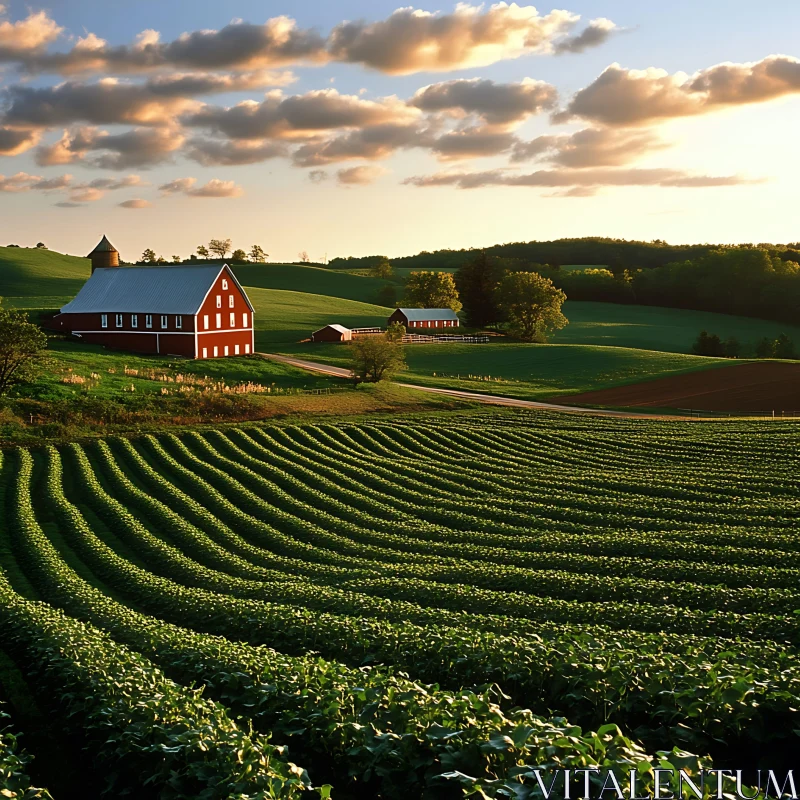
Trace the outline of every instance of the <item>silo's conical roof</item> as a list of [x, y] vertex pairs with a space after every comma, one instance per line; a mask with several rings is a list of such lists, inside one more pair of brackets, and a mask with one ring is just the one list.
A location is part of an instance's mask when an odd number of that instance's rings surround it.
[[104, 235], [99, 243], [89, 255], [89, 257], [93, 254], [99, 252], [118, 252], [114, 246], [110, 242], [105, 235]]

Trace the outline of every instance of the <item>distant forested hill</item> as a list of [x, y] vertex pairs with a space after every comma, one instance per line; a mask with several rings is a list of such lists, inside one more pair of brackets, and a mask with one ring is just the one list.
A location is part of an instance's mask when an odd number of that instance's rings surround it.
[[[709, 244], [671, 245], [662, 240], [654, 240], [649, 242], [597, 237], [580, 238], [498, 244], [487, 247], [455, 250], [448, 249], [431, 252], [424, 251], [412, 256], [395, 257], [390, 259], [394, 267], [422, 269], [454, 269], [473, 257], [475, 250], [483, 249], [487, 254], [526, 262], [556, 266], [577, 264], [591, 266], [609, 266], [621, 269], [654, 268], [670, 263], [697, 259], [727, 245]], [[330, 263], [331, 268], [368, 268], [375, 262], [376, 256], [333, 258]], [[771, 250], [786, 260], [798, 260], [800, 243], [786, 245], [759, 244], [758, 247]]]

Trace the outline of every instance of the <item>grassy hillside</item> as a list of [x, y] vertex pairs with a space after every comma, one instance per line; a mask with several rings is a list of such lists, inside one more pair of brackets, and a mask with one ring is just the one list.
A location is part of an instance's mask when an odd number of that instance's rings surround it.
[[267, 264], [237, 265], [233, 269], [238, 279], [244, 286], [309, 293], [353, 300], [365, 303], [373, 303], [378, 291], [390, 282], [368, 276], [316, 267], [286, 264]]
[[248, 294], [255, 308], [256, 349], [274, 349], [276, 344], [297, 342], [310, 337], [312, 331], [331, 323], [339, 323], [348, 327], [366, 327], [384, 325], [392, 310], [388, 308], [341, 298], [296, 291], [287, 291], [247, 287]]
[[[731, 360], [630, 348], [587, 345], [529, 344], [505, 342], [478, 345], [460, 344], [413, 345], [405, 347], [408, 368], [398, 379], [424, 385], [506, 395], [525, 399], [542, 400], [548, 397], [622, 385], [670, 374], [729, 365]], [[313, 345], [282, 346], [279, 351], [339, 366], [348, 366], [348, 351], [346, 346], [331, 344]]]
[[605, 303], [567, 301], [564, 306], [564, 313], [570, 321], [569, 325], [552, 337], [552, 342], [558, 344], [575, 344], [608, 345], [689, 354], [694, 341], [701, 330], [720, 335], [723, 339], [734, 336], [742, 345], [742, 355], [754, 355], [755, 342], [766, 336], [772, 338], [784, 332], [800, 347], [800, 327], [752, 318], [689, 310]]
[[52, 307], [63, 302], [63, 298], [70, 299], [78, 291], [90, 274], [91, 265], [88, 259], [65, 255], [41, 249], [0, 247], [0, 295], [10, 305], [21, 307]]

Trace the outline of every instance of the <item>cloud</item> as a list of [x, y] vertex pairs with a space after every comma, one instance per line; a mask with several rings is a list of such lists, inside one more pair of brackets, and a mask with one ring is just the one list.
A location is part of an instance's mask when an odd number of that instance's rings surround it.
[[132, 174], [119, 179], [107, 178], [97, 178], [85, 185], [94, 188], [113, 191], [132, 187], [147, 186], [148, 184], [138, 175]]
[[285, 143], [266, 140], [260, 141], [213, 140], [198, 137], [191, 139], [187, 147], [185, 155], [189, 158], [205, 166], [232, 166], [259, 163], [275, 157], [286, 157], [289, 149]]
[[141, 209], [148, 208], [152, 207], [152, 203], [144, 199], [137, 198], [124, 201], [118, 204], [118, 207], [129, 209]]
[[31, 174], [24, 172], [19, 172], [11, 176], [0, 175], [0, 192], [25, 192], [33, 190], [38, 190], [48, 192], [62, 190], [70, 186], [72, 175], [66, 175], [55, 178], [46, 179], [41, 176]]
[[389, 157], [399, 148], [430, 145], [433, 141], [430, 130], [413, 125], [387, 123], [349, 132], [328, 139], [314, 140], [299, 147], [295, 150], [292, 157], [295, 165], [303, 167], [324, 165], [346, 160], [359, 159], [377, 160]]
[[213, 198], [233, 198], [241, 196], [244, 193], [242, 187], [238, 185], [233, 181], [225, 181], [217, 179], [212, 179], [204, 185], [196, 188], [190, 189], [187, 193], [190, 197]]
[[6, 39], [15, 46], [5, 58], [19, 60], [29, 72], [132, 74], [171, 70], [206, 71], [243, 71], [298, 64], [323, 64], [332, 60], [358, 64], [390, 74], [409, 74], [422, 71], [442, 71], [480, 67], [530, 54], [560, 52], [581, 52], [606, 40], [614, 25], [605, 19], [594, 20], [579, 36], [568, 36], [581, 17], [560, 9], [541, 16], [535, 7], [500, 1], [488, 7], [460, 2], [451, 13], [432, 13], [408, 7], [398, 9], [382, 21], [342, 21], [325, 38], [314, 30], [298, 28], [296, 21], [286, 16], [275, 17], [260, 25], [236, 21], [218, 30], [202, 30], [185, 33], [173, 41], [162, 42], [157, 31], [145, 30], [130, 45], [112, 46], [91, 32], [77, 41], [69, 52], [47, 54], [46, 47], [62, 30], [41, 11], [18, 23], [7, 23]]
[[97, 138], [97, 129], [92, 127], [80, 127], [69, 131], [65, 130], [60, 140], [51, 145], [43, 145], [38, 148], [34, 156], [36, 163], [40, 166], [48, 166], [69, 164], [81, 160], [94, 144]]
[[651, 169], [619, 169], [598, 168], [578, 170], [542, 170], [526, 174], [510, 173], [506, 170], [495, 170], [469, 173], [459, 172], [446, 172], [425, 176], [415, 176], [407, 179], [402, 183], [419, 187], [444, 186], [454, 186], [464, 189], [491, 186], [517, 186], [583, 189], [580, 196], [586, 196], [588, 191], [613, 186], [651, 186], [685, 188], [694, 188], [745, 185], [762, 182], [737, 176], [721, 176], [693, 175], [680, 170], [663, 168]]
[[605, 43], [615, 31], [619, 30], [611, 20], [604, 18], [593, 19], [589, 24], [580, 34], [563, 39], [555, 44], [554, 49], [555, 54], [572, 53], [581, 53], [588, 49]]
[[197, 179], [192, 177], [188, 177], [174, 180], [159, 187], [159, 191], [166, 195], [177, 194], [183, 194], [191, 197], [208, 198], [232, 198], [241, 196], [244, 192], [242, 188], [233, 181], [225, 181], [218, 179], [213, 179], [201, 186], [196, 187]]
[[[137, 175], [129, 175], [119, 179], [107, 178], [98, 178], [91, 181], [72, 185], [70, 189], [70, 201], [81, 204], [95, 202], [103, 198], [108, 191], [116, 191], [134, 187], [149, 185]], [[70, 178], [72, 176], [64, 176]]]
[[112, 47], [97, 37], [81, 46], [77, 45], [69, 52], [48, 54], [26, 59], [26, 67], [32, 71], [54, 71], [66, 74], [83, 72], [136, 73], [174, 68], [197, 70], [234, 70], [257, 69], [306, 62], [323, 62], [329, 59], [324, 48], [324, 39], [315, 31], [298, 29], [295, 21], [284, 15], [269, 20], [262, 25], [239, 22], [230, 24], [219, 30], [201, 30], [183, 34], [174, 41], [162, 43], [159, 34], [152, 30], [142, 32], [131, 45]]
[[430, 85], [422, 88], [409, 100], [409, 104], [424, 111], [453, 111], [482, 116], [489, 124], [505, 124], [522, 121], [529, 116], [554, 107], [558, 99], [557, 90], [551, 84], [526, 78], [520, 83], [496, 83], [492, 80], [475, 78], [453, 80]]
[[[46, 47], [57, 39], [63, 30], [43, 11], [29, 13], [25, 19], [14, 22], [6, 20], [0, 20], [0, 61], [13, 61], [25, 58], [44, 51]], [[0, 16], [5, 12], [5, 7], [0, 5]]]
[[471, 127], [458, 131], [448, 133], [438, 138], [432, 144], [432, 150], [436, 153], [440, 160], [450, 160], [497, 155], [510, 149], [517, 140], [513, 134], [480, 127]]
[[409, 74], [422, 71], [445, 71], [486, 66], [499, 61], [534, 53], [552, 52], [553, 41], [567, 33], [580, 17], [557, 9], [542, 17], [533, 6], [519, 6], [515, 3], [499, 2], [488, 8], [459, 3], [452, 14], [436, 14], [410, 8], [400, 8], [382, 22], [344, 22], [333, 29], [328, 40], [328, 49], [335, 60], [361, 64], [389, 74]]
[[26, 129], [15, 129], [4, 127], [0, 127], [0, 155], [7, 156], [13, 156], [21, 154], [37, 144], [41, 135], [41, 131]]
[[349, 168], [337, 170], [336, 176], [339, 183], [345, 185], [366, 185], [371, 183], [389, 171], [384, 168], [376, 165], [362, 165]]
[[150, 80], [144, 85], [154, 95], [185, 97], [227, 92], [238, 92], [271, 87], [286, 86], [298, 80], [291, 71], [280, 71], [260, 70], [255, 72], [224, 74], [218, 74], [203, 72], [180, 74], [158, 77]]
[[362, 128], [367, 126], [414, 121], [420, 114], [395, 97], [388, 97], [377, 101], [365, 100], [355, 95], [343, 95], [334, 89], [324, 89], [284, 98], [274, 93], [261, 103], [246, 101], [230, 108], [217, 107], [208, 105], [184, 118], [185, 125], [208, 128], [234, 139], [294, 138], [299, 135], [340, 128]]
[[527, 142], [517, 142], [513, 147], [511, 161], [515, 163], [533, 159], [543, 160], [560, 166], [573, 168], [608, 167], [624, 166], [650, 153], [670, 146], [651, 131], [599, 128], [588, 128], [569, 135], [544, 135]]
[[78, 208], [85, 207], [84, 204], [68, 201], [56, 202], [58, 203], [52, 204], [56, 207], [63, 208]]
[[103, 132], [92, 143], [89, 151], [100, 151], [100, 154], [90, 159], [92, 165], [103, 169], [120, 170], [139, 167], [144, 168], [171, 161], [176, 151], [182, 147], [186, 138], [179, 130], [171, 128], [136, 128], [119, 134], [110, 134]]
[[76, 189], [70, 193], [71, 201], [78, 203], [88, 203], [95, 202], [101, 199], [105, 196], [105, 192], [100, 189], [86, 186]]
[[159, 186], [159, 191], [165, 194], [187, 193], [196, 183], [198, 179], [191, 177], [176, 179], [168, 183]]
[[634, 126], [661, 120], [707, 113], [720, 108], [761, 102], [800, 92], [800, 60], [791, 56], [771, 55], [758, 62], [720, 64], [700, 71], [691, 76], [681, 73], [670, 74], [661, 69], [630, 70], [613, 63], [593, 83], [576, 93], [565, 109], [554, 117], [555, 122], [564, 122], [577, 117], [613, 126]]
[[328, 179], [329, 177], [328, 173], [324, 170], [320, 169], [313, 169], [308, 174], [309, 179], [314, 183], [320, 183]]
[[115, 124], [122, 123], [159, 126], [178, 115], [199, 106], [198, 102], [185, 98], [154, 93], [147, 84], [123, 83], [110, 78], [89, 84], [69, 81], [55, 86], [37, 88], [23, 85], [13, 85], [6, 90], [7, 106], [2, 122], [8, 124], [50, 127], [82, 122], [93, 124]]

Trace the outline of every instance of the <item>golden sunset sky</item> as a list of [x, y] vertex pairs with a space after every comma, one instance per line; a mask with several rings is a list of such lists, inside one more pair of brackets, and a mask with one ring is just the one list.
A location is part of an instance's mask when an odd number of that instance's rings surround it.
[[128, 261], [137, 259], [145, 247], [185, 257], [212, 237], [232, 238], [235, 246], [263, 245], [272, 260], [294, 260], [302, 249], [313, 258], [382, 253], [391, 257], [427, 250], [587, 235], [687, 242], [798, 242], [800, 60], [796, 57], [800, 2], [680, 1], [658, 4], [619, 0], [571, 2], [563, 9], [503, 3], [398, 7], [387, 2], [201, 2], [185, 0], [57, 0], [45, 6], [14, 1], [4, 5], [0, 22], [0, 163], [1, 244], [45, 242], [51, 249], [84, 255], [105, 232]]

